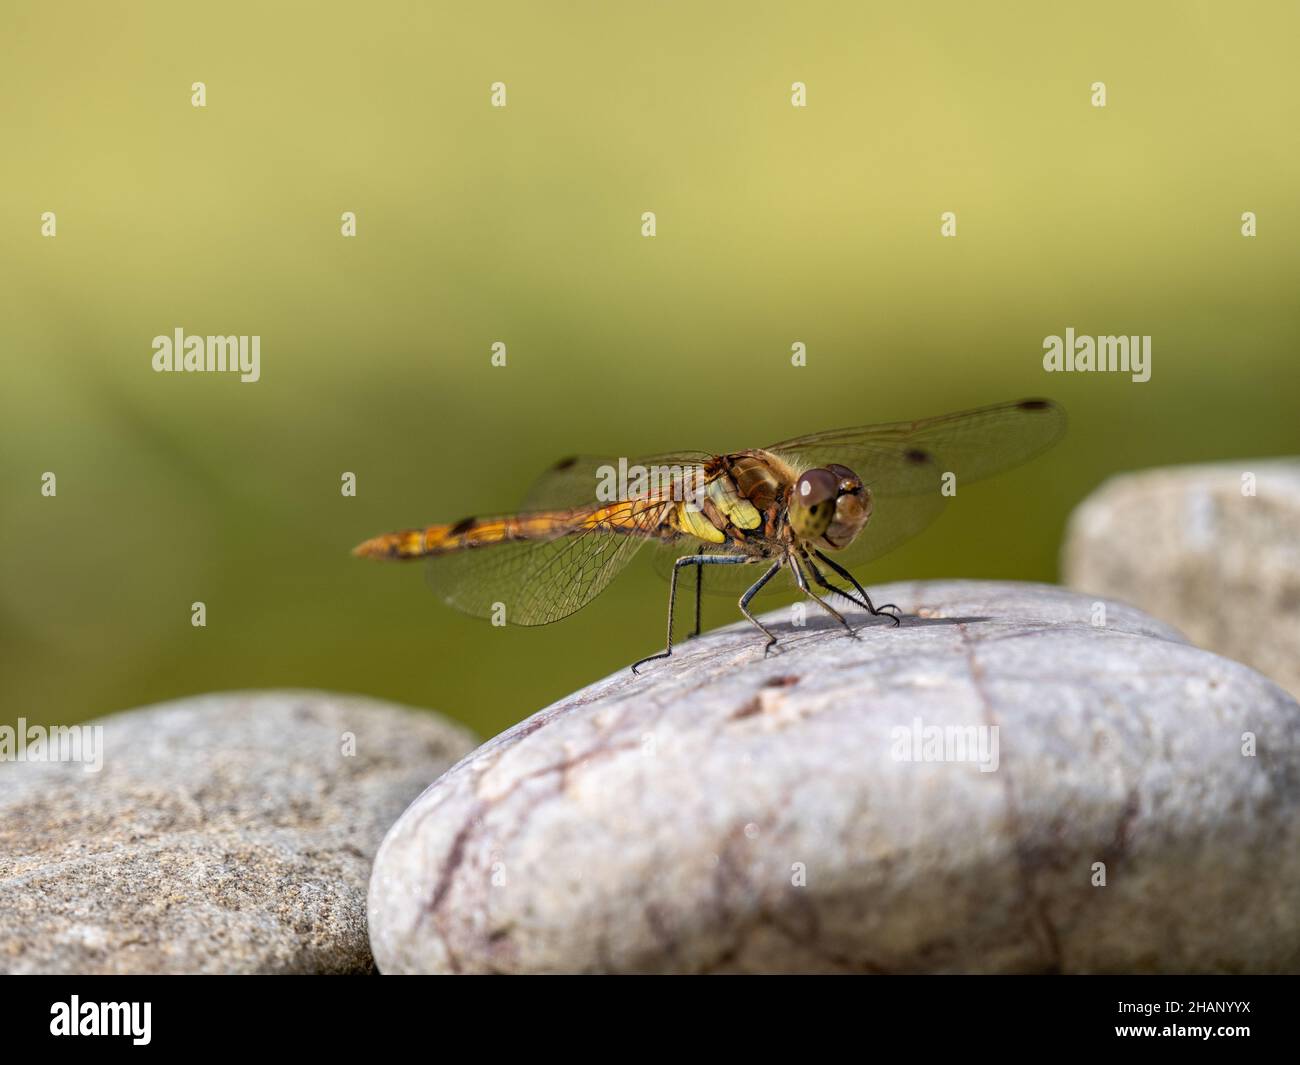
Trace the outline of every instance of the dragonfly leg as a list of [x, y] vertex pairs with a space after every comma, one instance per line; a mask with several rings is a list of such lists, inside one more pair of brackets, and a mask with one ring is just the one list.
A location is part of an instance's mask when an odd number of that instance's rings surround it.
[[893, 604], [887, 604], [878, 611], [865, 592], [851, 574], [817, 552], [829, 564], [845, 574], [862, 595], [861, 599], [857, 598], [848, 590], [830, 583], [814, 561], [806, 552], [802, 555], [808, 571], [819, 586], [857, 606], [866, 610], [873, 615], [893, 616], [886, 613], [888, 609], [898, 610]]
[[739, 608], [746, 618], [766, 635], [767, 641], [764, 647], [764, 657], [777, 642], [775, 635], [753, 616], [749, 610], [748, 605], [765, 584], [778, 572], [785, 560], [777, 560], [739, 599]]
[[820, 587], [839, 596], [857, 606], [863, 609], [870, 610], [868, 604], [862, 600], [857, 598], [847, 590], [829, 582], [813, 560], [805, 553], [803, 559], [809, 573]]
[[[702, 566], [716, 564], [729, 565], [750, 563], [754, 560], [747, 556], [694, 555], [680, 557], [675, 561], [670, 582], [666, 649], [662, 652], [639, 660], [632, 665], [631, 669], [635, 675], [640, 667], [648, 662], [670, 657], [673, 647], [673, 629], [678, 576], [680, 569], [687, 565], [695, 565], [698, 573], [702, 573]], [[760, 581], [758, 587], [764, 582]]]
[[[868, 612], [875, 616], [886, 614], [891, 617], [896, 627], [900, 625], [901, 610], [895, 604], [887, 603], [878, 608], [873, 604], [869, 596], [851, 572], [837, 563], [818, 549], [814, 549], [813, 553], [841, 577], [851, 583], [861, 596]], [[894, 614], [886, 613], [892, 610]]]
[[[852, 634], [854, 630], [847, 620], [824, 599], [811, 589], [804, 574], [802, 562], [807, 560], [792, 556], [791, 563], [799, 587], [807, 596], [815, 601]], [[819, 583], [831, 588], [832, 591], [839, 591], [828, 585], [818, 573]], [[808, 565], [813, 572], [817, 573], [816, 569], [809, 560]]]
[[695, 568], [696, 576], [695, 599], [695, 626], [690, 638], [699, 637], [702, 627], [702, 586], [704, 569], [702, 565], [697, 564]]

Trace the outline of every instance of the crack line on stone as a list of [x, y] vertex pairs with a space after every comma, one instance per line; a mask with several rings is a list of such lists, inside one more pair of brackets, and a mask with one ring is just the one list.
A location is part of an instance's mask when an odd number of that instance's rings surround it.
[[[1022, 837], [1023, 825], [1013, 783], [1005, 764], [1000, 769], [1006, 812], [1006, 824], [1010, 832], [1022, 883], [1023, 893], [1037, 919], [1037, 926], [1046, 941], [1046, 946], [1055, 971], [1062, 972], [1063, 966], [1060, 942], [1047, 910], [1046, 902], [1037, 893]], [[998, 727], [998, 719], [984, 682], [984, 672], [975, 655], [976, 641], [971, 640], [964, 624], [959, 623], [956, 627], [960, 636], [970, 675], [972, 687], [981, 703], [986, 724], [990, 727]]]
[[458, 955], [452, 947], [452, 935], [440, 912], [453, 887], [455, 875], [464, 863], [475, 828], [481, 826], [486, 811], [510, 799], [527, 783], [552, 775], [557, 775], [556, 789], [527, 806], [527, 812], [514, 826], [514, 837], [542, 802], [563, 794], [567, 784], [569, 770], [599, 755], [609, 755], [639, 747], [639, 741], [611, 744], [607, 739], [580, 753], [528, 773], [516, 779], [501, 794], [485, 799], [475, 796], [470, 810], [453, 840], [431, 896], [419, 914], [417, 926], [427, 920], [433, 920], [446, 951], [449, 967], [456, 972], [462, 971]]

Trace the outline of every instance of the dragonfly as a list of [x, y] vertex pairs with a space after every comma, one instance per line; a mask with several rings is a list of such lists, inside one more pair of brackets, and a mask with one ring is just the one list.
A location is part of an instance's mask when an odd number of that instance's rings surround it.
[[667, 641], [664, 650], [633, 663], [632, 671], [672, 655], [679, 579], [686, 570], [694, 575], [696, 637], [700, 632], [706, 570], [711, 591], [739, 591], [739, 612], [764, 635], [764, 656], [779, 642], [775, 633], [749, 610], [754, 597], [781, 571], [788, 571], [799, 591], [852, 634], [855, 628], [831, 602], [845, 602], [899, 626], [903, 614], [894, 603], [877, 607], [849, 567], [876, 559], [922, 531], [940, 515], [958, 487], [1017, 467], [1054, 445], [1065, 434], [1066, 413], [1051, 399], [1024, 399], [931, 418], [820, 432], [760, 448], [727, 453], [679, 452], [632, 460], [622, 457], [568, 457], [543, 474], [518, 511], [377, 535], [354, 548], [354, 555], [383, 560], [429, 559], [429, 583], [447, 604], [472, 615], [525, 626], [546, 625], [570, 616], [596, 598], [646, 544], [658, 544], [669, 586]]

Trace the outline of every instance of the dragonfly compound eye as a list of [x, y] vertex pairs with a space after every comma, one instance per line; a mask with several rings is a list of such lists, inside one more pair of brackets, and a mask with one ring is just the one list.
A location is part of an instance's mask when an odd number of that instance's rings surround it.
[[839, 479], [830, 469], [819, 468], [806, 471], [795, 484], [795, 501], [804, 507], [809, 508], [836, 498], [839, 488]]
[[839, 492], [840, 479], [828, 469], [819, 468], [806, 471], [800, 476], [794, 487], [789, 509], [790, 520], [796, 534], [804, 538], [816, 538], [824, 533], [834, 518], [836, 502]]
[[862, 481], [851, 468], [838, 464], [827, 464], [826, 469], [837, 478], [839, 482], [838, 489], [840, 493], [855, 492], [862, 488]]

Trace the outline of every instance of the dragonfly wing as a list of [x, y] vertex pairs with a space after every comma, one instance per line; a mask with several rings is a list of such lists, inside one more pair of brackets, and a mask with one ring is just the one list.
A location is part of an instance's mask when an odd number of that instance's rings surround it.
[[[1048, 399], [1025, 399], [917, 421], [892, 423], [829, 431], [773, 444], [767, 450], [780, 454], [801, 469], [837, 462], [850, 466], [867, 482], [893, 494], [924, 494], [937, 489], [932, 479], [933, 470], [955, 473], [959, 483], [982, 479], [1021, 465], [1057, 442], [1065, 433], [1066, 419], [1063, 408]], [[844, 456], [854, 457], [859, 464], [856, 468]]]
[[1021, 465], [1057, 442], [1065, 432], [1066, 420], [1063, 409], [1049, 400], [1030, 399], [1011, 402], [918, 421], [902, 422], [831, 431], [785, 441], [768, 447], [800, 470], [838, 462], [853, 469], [873, 493], [873, 513], [868, 526], [850, 546], [834, 556], [844, 564], [868, 561], [889, 552], [927, 527], [942, 513], [948, 497], [941, 493], [951, 474], [959, 487]]
[[[735, 600], [759, 579], [772, 560], [755, 559], [758, 564], [744, 565], [717, 565], [703, 567], [704, 577], [703, 590], [705, 595], [724, 596]], [[737, 553], [731, 545], [706, 543], [690, 537], [684, 537], [654, 551], [653, 564], [656, 573], [665, 580], [670, 580], [676, 560], [686, 555], [733, 556]], [[679, 576], [679, 603], [686, 603], [695, 593], [696, 567], [684, 567]]]
[[[690, 453], [630, 460], [613, 456], [573, 456], [554, 465], [535, 482], [520, 509], [521, 514], [557, 513], [556, 536], [549, 538], [518, 540], [462, 549], [430, 558], [427, 582], [445, 603], [471, 615], [488, 618], [503, 617], [507, 623], [529, 626], [549, 624], [575, 613], [602, 592], [648, 539], [657, 539], [667, 500], [701, 468], [708, 455]], [[586, 528], [566, 530], [562, 513], [617, 504], [608, 520]], [[648, 471], [644, 480], [639, 478], [640, 469]]]
[[650, 500], [630, 503], [618, 523], [618, 531], [598, 526], [544, 540], [514, 541], [461, 550], [430, 558], [427, 564], [428, 581], [433, 590], [450, 606], [472, 615], [487, 618], [501, 617], [507, 623], [528, 626], [549, 624], [573, 614], [594, 599], [627, 564], [658, 527], [664, 511], [664, 503]]
[[[604, 501], [621, 497], [618, 491], [620, 478], [626, 483], [621, 487], [636, 488], [639, 469], [647, 471], [647, 483], [670, 481], [681, 471], [683, 475], [692, 475], [701, 469], [710, 456], [702, 452], [683, 452], [631, 459], [626, 457], [581, 455], [565, 458], [543, 473], [533, 485], [522, 505], [524, 512], [577, 507], [595, 503], [604, 495]], [[611, 487], [615, 490], [613, 495], [608, 494]], [[653, 480], [649, 475], [652, 470], [655, 474]]]

